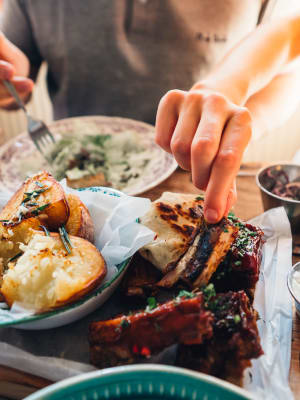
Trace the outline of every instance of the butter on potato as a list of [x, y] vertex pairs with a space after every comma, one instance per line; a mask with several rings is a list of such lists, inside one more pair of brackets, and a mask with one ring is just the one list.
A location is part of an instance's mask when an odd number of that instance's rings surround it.
[[13, 263], [9, 263], [9, 268], [3, 276], [3, 283], [1, 288], [1, 292], [9, 306], [16, 302], [23, 307], [39, 313], [51, 310], [77, 300], [100, 284], [106, 274], [106, 264], [101, 254], [95, 246], [88, 241], [78, 237], [69, 236], [73, 246], [71, 254], [68, 254], [58, 234], [52, 232], [50, 236], [46, 236], [41, 233], [37, 232], [33, 236], [28, 245], [21, 245], [21, 250], [25, 252]]

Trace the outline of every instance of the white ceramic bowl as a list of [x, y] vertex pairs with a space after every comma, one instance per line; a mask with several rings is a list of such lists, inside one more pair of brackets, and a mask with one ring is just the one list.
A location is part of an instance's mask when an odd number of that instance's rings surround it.
[[[65, 325], [80, 319], [89, 314], [98, 308], [110, 297], [121, 281], [124, 274], [132, 258], [129, 258], [117, 266], [117, 273], [108, 281], [76, 302], [71, 304], [46, 313], [23, 316], [10, 315], [10, 311], [5, 312], [6, 316], [0, 317], [0, 328], [12, 326], [20, 329], [37, 330], [54, 328]], [[88, 188], [83, 190], [88, 190], [100, 192], [115, 197], [120, 197], [124, 194], [114, 189], [97, 187], [98, 188]]]
[[291, 294], [295, 301], [296, 312], [300, 318], [300, 296], [296, 294], [296, 293], [293, 287], [293, 278], [294, 274], [296, 271], [300, 271], [300, 262], [299, 262], [292, 266], [292, 267], [288, 273], [287, 278], [287, 282], [288, 288]]

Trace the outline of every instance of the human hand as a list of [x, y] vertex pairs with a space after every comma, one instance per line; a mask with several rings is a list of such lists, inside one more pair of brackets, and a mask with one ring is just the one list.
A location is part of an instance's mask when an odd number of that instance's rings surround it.
[[32, 90], [34, 85], [33, 81], [26, 77], [28, 77], [30, 69], [30, 64], [28, 59], [24, 53], [14, 45], [0, 32], [0, 107], [5, 108], [14, 104], [14, 100], [3, 84], [3, 80], [10, 80], [15, 87], [20, 97], [24, 100], [28, 97]]
[[156, 142], [166, 151], [173, 154], [180, 167], [192, 172], [192, 181], [196, 187], [206, 191], [204, 206], [205, 219], [210, 223], [216, 223], [228, 212], [236, 200], [235, 178], [240, 166], [243, 153], [251, 137], [251, 115], [247, 109], [236, 105], [223, 95], [215, 90], [200, 86], [189, 91], [173, 90], [169, 91], [161, 100], [158, 107], [156, 122]]

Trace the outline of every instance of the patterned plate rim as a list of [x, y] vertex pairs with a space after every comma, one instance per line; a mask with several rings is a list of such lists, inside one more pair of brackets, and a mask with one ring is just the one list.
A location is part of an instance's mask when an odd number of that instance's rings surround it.
[[[125, 375], [136, 376], [137, 374], [141, 375], [145, 375], [148, 373], [153, 373], [157, 376], [164, 374], [167, 375], [171, 375], [175, 378], [179, 375], [189, 379], [198, 384], [202, 381], [208, 384], [226, 391], [233, 394], [238, 395], [248, 400], [254, 400], [254, 396], [246, 390], [224, 380], [202, 373], [189, 370], [185, 368], [158, 364], [140, 364], [114, 367], [90, 372], [68, 378], [49, 386], [25, 398], [24, 400], [39, 400], [44, 398], [49, 395], [54, 395], [58, 400], [58, 396], [62, 391], [61, 395], [71, 395], [82, 389], [78, 388], [78, 385], [90, 384], [86, 389], [89, 391], [95, 387], [99, 379], [103, 379], [124, 374], [124, 376], [121, 380], [129, 379]], [[67, 390], [71, 388], [71, 392]]]
[[[82, 120], [85, 121], [101, 120], [105, 121], [105, 120], [109, 121], [113, 119], [115, 121], [123, 121], [131, 123], [135, 123], [141, 126], [153, 129], [155, 127], [148, 123], [141, 121], [128, 118], [119, 117], [115, 116], [95, 115], [91, 115], [87, 116], [76, 116], [53, 121], [48, 124], [49, 129], [56, 124], [64, 124], [70, 121]], [[155, 180], [142, 188], [141, 190], [129, 190], [126, 194], [133, 196], [139, 195], [147, 191], [152, 189], [157, 186], [169, 177], [174, 173], [178, 166], [176, 161], [172, 156], [172, 163], [168, 170], [167, 170]], [[5, 152], [18, 138], [27, 134], [25, 130], [15, 137], [9, 140], [0, 146], [0, 156], [4, 154]], [[171, 155], [166, 152], [166, 157], [171, 157]]]
[[[54, 316], [77, 307], [83, 304], [92, 298], [98, 295], [115, 282], [131, 261], [133, 257], [130, 257], [121, 263], [116, 266], [118, 270], [116, 274], [107, 282], [103, 285], [95, 289], [90, 293], [86, 295], [81, 299], [74, 303], [65, 306], [55, 310], [45, 313], [34, 315], [27, 316], [15, 321], [10, 321], [0, 322], [0, 327], [6, 327], [25, 323], [29, 323], [35, 321], [40, 320]], [[92, 187], [88, 188], [82, 188], [78, 191], [94, 191], [102, 192], [105, 194], [116, 197], [122, 197], [123, 193], [115, 189], [103, 187]]]

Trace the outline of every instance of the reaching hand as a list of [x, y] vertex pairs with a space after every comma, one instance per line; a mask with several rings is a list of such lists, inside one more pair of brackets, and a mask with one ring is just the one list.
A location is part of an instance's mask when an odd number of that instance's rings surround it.
[[191, 91], [171, 90], [160, 101], [157, 113], [156, 126], [156, 142], [166, 151], [173, 154], [180, 167], [191, 172], [194, 185], [198, 188], [206, 191], [204, 209], [205, 218], [210, 223], [216, 223], [227, 213], [236, 200], [235, 177], [239, 169], [243, 153], [251, 137], [251, 117], [249, 112], [246, 108], [235, 105], [223, 95], [214, 90], [199, 86]]
[[0, 32], [0, 107], [9, 107], [15, 102], [3, 84], [2, 80], [9, 80], [13, 83], [21, 98], [26, 99], [31, 92], [34, 85], [32, 80], [27, 78], [29, 74], [30, 66], [29, 61], [25, 54], [15, 46]]

